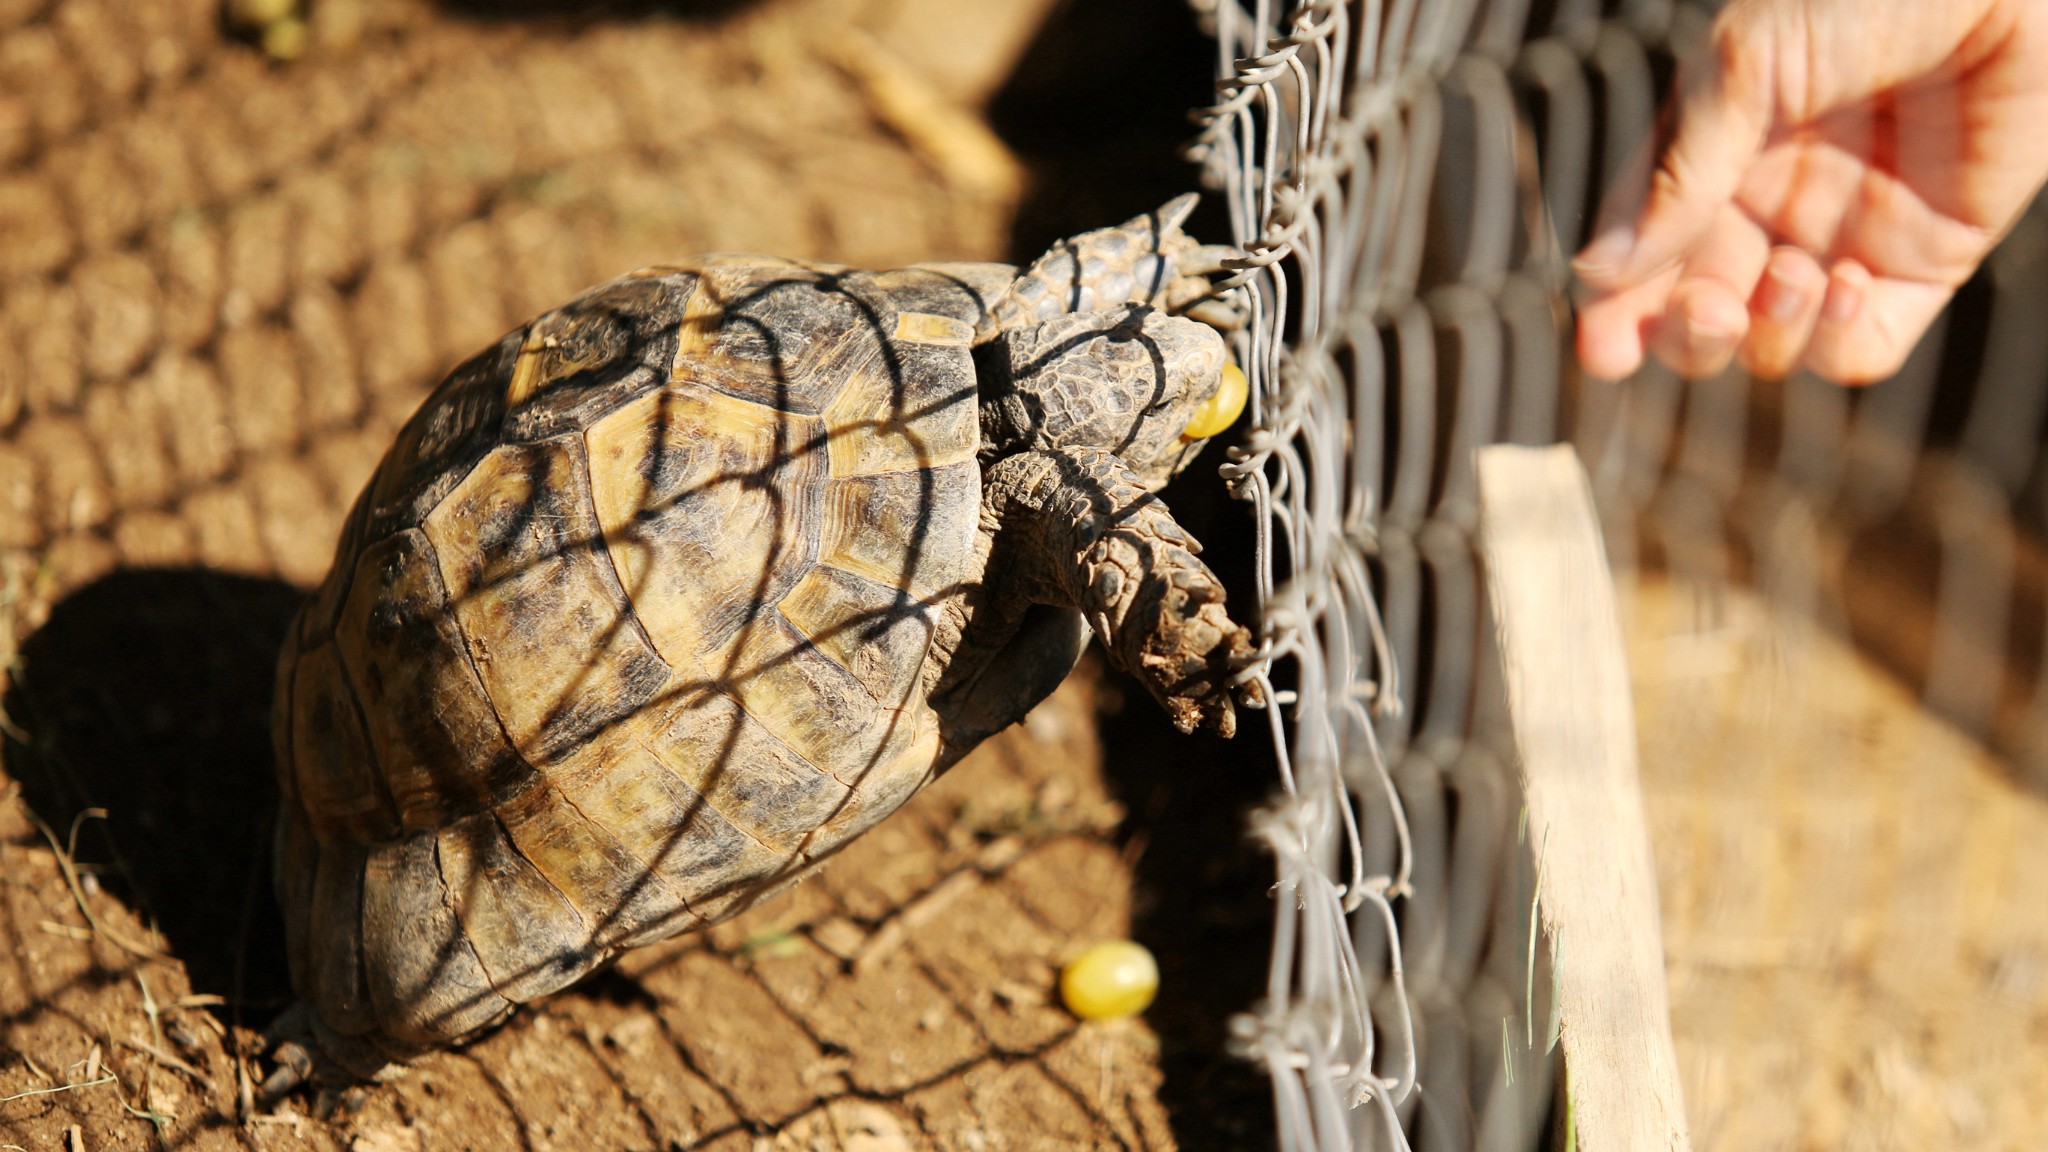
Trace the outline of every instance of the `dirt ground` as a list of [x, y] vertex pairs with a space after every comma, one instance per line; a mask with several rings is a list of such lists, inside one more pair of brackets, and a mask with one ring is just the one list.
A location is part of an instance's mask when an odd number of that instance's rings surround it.
[[[1130, 932], [1130, 859], [1112, 836], [1124, 813], [1101, 780], [1089, 684], [1079, 681], [807, 882], [709, 934], [637, 951], [601, 977], [553, 999], [464, 1051], [431, 1056], [389, 1083], [351, 1096], [330, 1124], [308, 1119], [304, 1099], [242, 1123], [238, 1051], [254, 1037], [222, 1029], [183, 965], [137, 954], [176, 946], [88, 882], [75, 891], [20, 804], [9, 803], [0, 854], [5, 863], [4, 1095], [76, 1084], [80, 1087], [0, 1104], [0, 1139], [33, 1148], [56, 1147], [70, 1124], [82, 1125], [90, 1148], [153, 1148], [152, 1126], [174, 1147], [529, 1148], [747, 1148], [768, 1133], [779, 1148], [1173, 1147], [1159, 1093], [1158, 1037], [1142, 1023], [1077, 1026], [1053, 992], [1056, 964], [1089, 941]], [[274, 970], [256, 975], [267, 1003], [283, 994]]]
[[[308, 55], [283, 65], [223, 36], [211, 0], [0, 0], [0, 659], [7, 667], [0, 800], [0, 1148], [622, 1148], [921, 1149], [1242, 1147], [1270, 1140], [1263, 1083], [1221, 1052], [1226, 1014], [1250, 1003], [1262, 983], [1270, 866], [1242, 838], [1242, 811], [1272, 780], [1256, 749], [1182, 742], [1113, 680], [1080, 679], [805, 884], [706, 937], [645, 950], [479, 1042], [355, 1096], [252, 1111], [244, 1098], [256, 1032], [288, 997], [267, 881], [269, 663], [287, 618], [327, 564], [342, 513], [396, 427], [443, 370], [510, 326], [621, 270], [706, 250], [762, 250], [862, 264], [1028, 257], [1052, 237], [1144, 210], [1190, 183], [1172, 152], [1206, 87], [1207, 53], [1177, 0], [1107, 7], [1036, 0], [786, 0], [607, 4], [317, 0]], [[1166, 991], [1144, 1023], [1081, 1026], [1056, 1004], [1054, 965], [1091, 939], [1128, 933], [1160, 954]], [[1173, 497], [1199, 534], [1245, 530], [1212, 487]], [[1243, 587], [1228, 541], [1210, 554]]]
[[2048, 912], [2040, 879], [2048, 873], [2048, 799], [1965, 735], [1927, 710], [1884, 664], [1825, 629], [1736, 589], [1710, 592], [1654, 577], [1640, 581], [1628, 616], [1645, 797], [1657, 857], [1675, 1040], [1695, 1149], [1715, 1150], [1973, 1148], [2021, 1151], [2048, 1147], [2048, 1021]]

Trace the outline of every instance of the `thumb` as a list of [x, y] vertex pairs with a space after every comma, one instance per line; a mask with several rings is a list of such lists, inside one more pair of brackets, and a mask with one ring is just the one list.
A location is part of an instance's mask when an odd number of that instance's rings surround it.
[[1573, 261], [1574, 272], [1597, 288], [1617, 288], [1637, 283], [1681, 257], [1708, 229], [1722, 206], [1731, 201], [1748, 167], [1764, 145], [1771, 122], [1773, 45], [1768, 25], [1744, 19], [1751, 6], [1737, 4], [1717, 19], [1713, 33], [1681, 70], [1681, 90], [1671, 137], [1648, 178], [1623, 179], [1604, 199], [1596, 238]]

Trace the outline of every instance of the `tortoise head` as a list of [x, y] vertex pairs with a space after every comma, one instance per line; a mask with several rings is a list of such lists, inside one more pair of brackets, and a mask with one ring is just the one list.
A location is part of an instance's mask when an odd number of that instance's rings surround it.
[[1244, 376], [1231, 362], [1222, 337], [1208, 325], [1136, 304], [1108, 310], [1063, 315], [1028, 329], [1011, 331], [981, 351], [983, 455], [1000, 456], [1015, 451], [1084, 446], [1110, 449], [1156, 490], [1194, 459], [1206, 439], [1230, 426], [1245, 402]]

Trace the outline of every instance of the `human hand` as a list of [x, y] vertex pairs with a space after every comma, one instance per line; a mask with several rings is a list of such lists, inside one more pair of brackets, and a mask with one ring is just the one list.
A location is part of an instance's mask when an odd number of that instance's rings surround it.
[[1683, 66], [1675, 131], [1652, 172], [1609, 196], [1596, 238], [1573, 263], [1590, 292], [1579, 307], [1577, 350], [1589, 375], [1617, 379], [1635, 372], [1647, 350], [1685, 376], [1713, 376], [1735, 356], [1756, 375], [1781, 376], [1801, 366], [1842, 383], [1867, 383], [1894, 373], [1932, 320], [2025, 207], [2048, 174], [2048, 0], [1737, 0], [1718, 16], [1704, 51]]

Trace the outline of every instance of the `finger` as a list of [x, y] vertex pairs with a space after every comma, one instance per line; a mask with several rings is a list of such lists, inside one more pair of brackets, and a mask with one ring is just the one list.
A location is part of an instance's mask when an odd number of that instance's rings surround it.
[[1737, 203], [1779, 237], [1813, 252], [1853, 259], [1879, 275], [1913, 280], [1959, 282], [1967, 277], [1998, 237], [1996, 232], [1950, 216], [1924, 194], [1925, 158], [1901, 153], [1897, 159], [1908, 166], [1906, 172], [1889, 172], [1871, 161], [1869, 140], [1857, 141], [1850, 121], [1870, 119], [1841, 113], [1814, 127], [1773, 143], [1758, 155], [1737, 191]]
[[1768, 28], [1746, 29], [1733, 22], [1748, 10], [1739, 6], [1719, 18], [1705, 54], [1690, 61], [1673, 137], [1652, 174], [1640, 208], [1629, 221], [1608, 226], [1573, 262], [1579, 277], [1602, 287], [1617, 287], [1639, 281], [1685, 253], [1712, 224], [1718, 212], [1730, 201], [1750, 162], [1763, 146], [1770, 122], [1772, 45]]
[[1896, 372], [1954, 292], [1946, 285], [1916, 281], [1874, 278], [1859, 262], [1843, 259], [1830, 270], [1826, 298], [1805, 356], [1805, 364], [1819, 376], [1845, 384], [1860, 385], [1882, 380]]
[[1656, 357], [1685, 379], [1702, 379], [1716, 375], [1729, 364], [1749, 325], [1745, 300], [1717, 281], [1683, 280], [1674, 290], [1666, 312], [1651, 333], [1650, 346]]
[[1719, 374], [1729, 363], [1750, 327], [1748, 303], [1769, 260], [1770, 244], [1762, 229], [1731, 205], [1724, 205], [1686, 258], [1676, 285], [1650, 340], [1654, 353], [1682, 376], [1697, 379]]
[[1824, 128], [1807, 127], [1772, 142], [1753, 161], [1735, 196], [1745, 211], [1783, 241], [1822, 255], [1834, 251], [1847, 215], [1865, 178], [1871, 173], [1869, 141], [1853, 138], [1856, 125], [1868, 123], [1868, 117], [1840, 116]]
[[[1844, 233], [1835, 250], [1892, 279], [1954, 284], [1966, 280], [2000, 237], [1997, 229], [1973, 225], [1935, 209], [1901, 176], [1875, 171], [1863, 181], [1843, 223]], [[1999, 220], [1998, 229], [2009, 221]]]
[[1738, 353], [1745, 369], [1759, 377], [1773, 380], [1787, 375], [1801, 362], [1818, 320], [1828, 285], [1828, 275], [1811, 255], [1794, 246], [1781, 246], [1770, 254], [1768, 265], [1749, 303], [1750, 330]]
[[1647, 336], [1663, 314], [1679, 273], [1674, 266], [1642, 283], [1610, 292], [1596, 292], [1578, 305], [1576, 342], [1579, 358], [1586, 373], [1596, 379], [1619, 380], [1634, 374], [1644, 360]]

